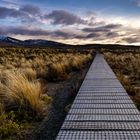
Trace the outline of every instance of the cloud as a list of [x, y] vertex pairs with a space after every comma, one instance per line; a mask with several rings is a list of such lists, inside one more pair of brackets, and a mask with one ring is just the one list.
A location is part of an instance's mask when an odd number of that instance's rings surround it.
[[119, 36], [118, 31], [122, 26], [123, 25], [117, 24], [109, 24], [105, 25], [94, 27], [83, 28], [82, 31], [86, 33], [88, 33], [86, 37], [84, 38], [87, 39], [93, 39], [91, 38], [95, 39], [99, 39], [97, 40], [101, 39], [99, 40], [110, 38], [114, 38]]
[[139, 7], [140, 7], [140, 0], [130, 0], [133, 5]]
[[3, 2], [10, 4], [14, 4], [14, 5], [18, 3], [18, 0], [0, 0]]
[[92, 39], [97, 38], [101, 36], [99, 33], [92, 33], [88, 34], [85, 38], [86, 39]]
[[90, 28], [92, 27], [88, 28], [84, 28], [83, 31], [86, 32], [90, 32], [88, 33], [93, 32], [109, 32], [111, 30], [117, 29], [123, 26], [120, 24], [107, 24], [109, 25], [104, 25], [97, 27], [99, 26], [95, 27]]
[[129, 37], [122, 39], [124, 41], [128, 43], [129, 44], [136, 43], [140, 42], [140, 37], [136, 36], [137, 37]]
[[[108, 17], [108, 21], [106, 18], [98, 16], [94, 11], [89, 11], [86, 13], [81, 16], [75, 14], [64, 10], [54, 10], [49, 13], [46, 14], [43, 10], [36, 6], [30, 5], [24, 5], [17, 8], [0, 7], [0, 19], [4, 20], [8, 24], [7, 26], [3, 24], [4, 25], [0, 27], [0, 34], [5, 35], [12, 35], [13, 37], [17, 35], [26, 37], [28, 36], [32, 37], [31, 36], [35, 38], [40, 37], [48, 38], [54, 40], [62, 40], [67, 42], [67, 40], [75, 40], [79, 41], [79, 43], [86, 41], [92, 41], [89, 43], [94, 43], [97, 41], [100, 43], [105, 42], [109, 42], [113, 43], [119, 41], [124, 43], [125, 42], [131, 44], [131, 43], [140, 42], [139, 31], [138, 32], [139, 26], [135, 22], [126, 19], [125, 19], [123, 23], [122, 20], [117, 20], [114, 18], [115, 20], [110, 20]], [[9, 26], [10, 20], [15, 22], [17, 21], [21, 21], [17, 23], [21, 25], [22, 26], [17, 26], [15, 23], [15, 26]], [[9, 21], [9, 18], [13, 18], [12, 20], [10, 19]], [[132, 25], [127, 23], [132, 23], [133, 27]], [[61, 25], [66, 25], [64, 26], [59, 26]], [[135, 33], [135, 36], [131, 36], [134, 35]]]
[[32, 28], [32, 29], [25, 27], [17, 26], [19, 27], [12, 26], [8, 27], [4, 26], [6, 27], [0, 27], [0, 35], [21, 35], [36, 36], [45, 36], [55, 38], [67, 39], [71, 39], [75, 37], [76, 36], [72, 33], [68, 32], [64, 31], [66, 32], [59, 30], [49, 31], [41, 29], [42, 28]]
[[125, 42], [129, 44], [138, 43], [140, 42], [140, 37], [136, 34], [131, 35], [133, 34], [128, 35], [127, 33], [122, 36], [117, 32], [113, 31], [103, 32], [83, 32], [82, 34], [82, 30], [70, 29], [68, 30], [64, 29], [60, 29], [52, 31], [50, 30], [46, 30], [39, 28], [34, 27], [34, 28], [20, 26], [16, 27], [17, 26], [12, 26], [8, 27], [4, 26], [5, 27], [0, 27], [0, 34], [3, 35], [16, 36], [20, 35], [21, 36], [30, 36], [38, 38], [41, 37], [41, 38], [43, 37], [46, 39], [57, 40], [55, 39], [59, 40], [57, 41], [62, 40], [66, 42], [72, 40], [79, 40], [79, 43], [84, 40], [87, 41], [91, 40], [94, 42], [88, 42], [91, 43], [96, 42], [100, 43], [101, 42], [105, 42], [109, 43], [110, 41], [113, 43], [117, 42], [119, 41], [120, 43]]
[[86, 12], [86, 16], [90, 16], [93, 17], [97, 16], [97, 13], [95, 11], [89, 10]]
[[0, 34], [3, 35], [20, 35], [35, 36], [44, 36], [54, 38], [68, 39], [79, 38], [83, 38], [74, 33], [67, 31], [63, 31], [63, 29], [61, 30], [55, 30], [53, 31], [45, 30], [38, 28], [32, 28], [32, 29], [25, 27], [17, 26], [19, 27], [12, 26], [8, 27], [4, 26], [6, 27], [0, 27]]
[[41, 15], [40, 8], [32, 5], [26, 5], [22, 6], [19, 10], [20, 11], [24, 12], [22, 13], [27, 13], [31, 15]]
[[48, 30], [46, 30], [39, 28], [29, 28], [20, 26], [18, 27], [13, 26], [9, 27], [0, 27], [0, 34], [5, 35], [18, 35], [35, 36], [46, 36], [47, 39], [48, 37], [54, 39], [62, 39], [66, 40], [71, 39], [83, 39], [87, 40], [85, 39], [100, 40], [104, 40], [110, 38], [110, 39], [113, 38], [117, 37], [120, 35], [116, 32], [109, 31], [105, 32], [104, 31], [102, 32], [87, 32], [89, 33], [85, 32], [82, 32], [82, 30], [72, 29], [67, 30], [65, 29], [60, 29], [52, 31]]
[[66, 25], [81, 24], [85, 24], [85, 20], [82, 19], [78, 16], [72, 13], [66, 12], [68, 11], [60, 10], [55, 10], [50, 13], [46, 15], [45, 14], [45, 18], [50, 19], [52, 24], [56, 24], [55, 25], [59, 24]]
[[17, 18], [18, 17], [23, 17], [28, 16], [18, 10], [14, 9], [12, 9], [4, 7], [0, 7], [0, 17], [1, 19], [9, 17]]
[[136, 0], [136, 3], [139, 8], [140, 6], [140, 0]]
[[112, 39], [120, 36], [119, 35], [118, 33], [109, 31], [110, 32], [102, 32], [98, 33], [100, 32], [95, 32], [87, 34], [83, 39], [87, 39], [100, 40]]
[[30, 35], [35, 36], [44, 35], [48, 35], [48, 32], [46, 30], [38, 29], [29, 29], [25, 27], [16, 27], [10, 26], [12, 27], [0, 27], [0, 34], [5, 35], [15, 34], [18, 35]]
[[19, 8], [20, 9], [10, 8], [4, 7], [0, 7], [0, 19], [14, 18], [21, 22], [22, 24], [25, 23], [37, 23], [41, 22], [39, 20], [41, 16], [40, 9], [38, 7], [30, 5], [25, 5]]
[[76, 24], [81, 25], [79, 24], [86, 25], [95, 25], [95, 23], [93, 23], [93, 18], [92, 16], [92, 22], [90, 17], [90, 20], [86, 20], [75, 14], [71, 13], [67, 11], [61, 10], [55, 10], [47, 14], [43, 13], [40, 9], [39, 7], [31, 5], [24, 5], [22, 6], [18, 8], [12, 8], [4, 7], [0, 7], [0, 19], [13, 18], [18, 19], [21, 23], [25, 22], [28, 23], [38, 22], [43, 24], [50, 23], [52, 25], [56, 25], [54, 26], [61, 25], [74, 25]]
[[117, 32], [113, 32], [111, 31], [107, 33], [106, 36], [106, 37], [110, 38], [114, 38], [120, 36]]
[[65, 32], [60, 30], [56, 30], [54, 31], [50, 31], [48, 35], [52, 37], [56, 38], [69, 39], [74, 38], [74, 34], [73, 34], [69, 32]]

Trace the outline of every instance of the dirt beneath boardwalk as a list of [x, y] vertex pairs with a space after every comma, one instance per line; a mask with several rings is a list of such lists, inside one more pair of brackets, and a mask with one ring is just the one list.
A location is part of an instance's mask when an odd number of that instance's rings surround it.
[[75, 72], [71, 74], [69, 79], [63, 82], [55, 83], [48, 83], [47, 85], [48, 91], [48, 95], [52, 96], [53, 98], [53, 102], [51, 107], [49, 111], [49, 114], [38, 127], [34, 132], [33, 135], [29, 136], [32, 137], [28, 139], [33, 140], [55, 140], [56, 137], [66, 116], [71, 105], [75, 97], [82, 82], [89, 68], [89, 65], [91, 64], [88, 64], [85, 69]]

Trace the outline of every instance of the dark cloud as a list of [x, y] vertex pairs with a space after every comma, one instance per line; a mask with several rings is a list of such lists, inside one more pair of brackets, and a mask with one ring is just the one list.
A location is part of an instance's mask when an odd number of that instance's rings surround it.
[[101, 28], [112, 29], [116, 29], [122, 27], [122, 25], [120, 24], [109, 24], [104, 26]]
[[107, 34], [106, 32], [106, 37], [112, 38], [117, 37], [120, 35], [116, 32], [108, 32]]
[[76, 15], [63, 10], [55, 10], [50, 13], [46, 15], [45, 14], [45, 18], [52, 20], [52, 24], [59, 24], [66, 25], [81, 24], [85, 24], [85, 21], [78, 16]]
[[4, 19], [10, 17], [15, 18], [19, 20], [20, 20], [21, 23], [36, 23], [34, 22], [38, 23], [39, 22], [37, 18], [36, 19], [37, 15], [39, 19], [41, 15], [40, 12], [39, 8], [35, 7], [36, 6], [27, 5], [22, 7], [18, 9], [11, 8], [1, 7], [0, 8], [0, 19]]
[[130, 44], [133, 43], [135, 43], [140, 42], [140, 37], [129, 37], [125, 38], [122, 40]]
[[93, 33], [86, 35], [88, 34], [82, 34], [76, 33], [72, 32], [74, 33], [67, 31], [68, 32], [64, 31], [66, 32], [60, 30], [56, 30], [56, 31], [49, 32], [49, 35], [52, 37], [64, 39], [87, 39], [96, 38], [100, 36], [98, 33]]
[[2, 18], [13, 17], [14, 18], [28, 16], [18, 10], [14, 9], [12, 9], [4, 7], [0, 7], [0, 18], [4, 19]]
[[44, 36], [43, 35], [54, 38], [69, 39], [77, 38], [81, 38], [83, 37], [77, 36], [75, 36], [77, 35], [69, 32], [65, 32], [60, 30], [50, 31], [39, 29], [29, 29], [25, 27], [16, 27], [10, 26], [12, 27], [8, 27], [4, 26], [6, 27], [0, 27], [0, 35], [13, 35], [11, 34], [20, 35], [25, 35], [38, 36], [42, 36], [40, 35]]
[[0, 34], [5, 35], [11, 34], [22, 35], [30, 35], [35, 36], [44, 35], [48, 35], [49, 34], [46, 30], [38, 29], [28, 29], [24, 27], [3, 27], [5, 28], [0, 27]]
[[68, 32], [64, 32], [60, 30], [55, 30], [57, 31], [49, 32], [50, 37], [51, 36], [52, 37], [64, 39], [88, 39], [97, 38], [101, 36], [101, 35], [97, 33], [83, 34], [78, 34], [70, 32], [66, 31]]
[[91, 39], [100, 40], [109, 38], [113, 38], [119, 36], [117, 33], [113, 32], [105, 32], [107, 33], [102, 32], [98, 33], [100, 32], [95, 32], [83, 34], [81, 34], [74, 32], [59, 30], [49, 31], [38, 28], [39, 29], [32, 29], [24, 27], [16, 27], [10, 26], [12, 27], [0, 27], [0, 34], [5, 35], [9, 35], [13, 34], [18, 35], [27, 35], [36, 36], [40, 36], [42, 35], [54, 38], [65, 39]]
[[90, 33], [83, 38], [84, 39], [93, 39], [91, 38], [99, 40], [104, 39], [106, 39], [111, 38], [109, 39], [113, 38], [120, 36], [118, 34], [118, 33], [113, 32], [109, 32], [105, 33], [93, 32], [95, 33]]
[[131, 0], [133, 5], [135, 5], [139, 7], [140, 7], [140, 0]]
[[88, 39], [95, 38], [99, 37], [99, 34], [95, 33], [90, 34], [86, 35], [87, 34], [81, 34], [71, 33], [67, 31], [68, 32], [64, 32], [60, 30], [55, 30], [57, 31], [49, 32], [49, 35], [52, 37], [64, 39]]
[[33, 15], [41, 15], [40, 8], [32, 5], [25, 5], [23, 6], [18, 10], [23, 12], [26, 13]]
[[57, 31], [53, 31], [49, 32], [49, 35], [52, 37], [58, 38], [56, 37], [64, 39], [69, 39], [74, 37], [74, 34], [67, 32], [66, 32], [59, 30], [55, 30]]
[[68, 32], [64, 32], [60, 30], [50, 31], [39, 29], [29, 29], [25, 27], [16, 27], [10, 26], [12, 27], [0, 27], [0, 35], [9, 35], [13, 34], [18, 35], [25, 35], [38, 36], [42, 36], [40, 35], [44, 36], [42, 35], [49, 36], [55, 38], [67, 39], [71, 39], [75, 37], [74, 34]]
[[108, 32], [109, 30], [105, 28], [100, 27], [97, 27], [93, 28], [86, 28], [82, 29], [83, 31], [88, 33], [97, 32]]
[[70, 25], [77, 24], [92, 25], [96, 23], [93, 23], [93, 19], [92, 17], [92, 21], [88, 20], [85, 20], [78, 16], [74, 14], [67, 11], [61, 10], [55, 10], [50, 13], [44, 15], [44, 14], [40, 9], [39, 7], [31, 5], [25, 5], [19, 8], [19, 9], [3, 7], [0, 7], [0, 18], [3, 19], [10, 17], [15, 18], [19, 20], [23, 23], [24, 22], [29, 23], [36, 22], [40, 22], [41, 24], [41, 20], [39, 19], [45, 20], [47, 20], [46, 19], [51, 21], [51, 24], [57, 25], [61, 24], [62, 25]]
[[93, 32], [110, 32], [110, 30], [117, 29], [121, 27], [123, 25], [117, 24], [107, 24], [109, 25], [98, 26], [100, 27], [88, 28], [84, 28], [83, 31], [86, 32], [90, 32], [88, 33]]
[[100, 37], [100, 34], [98, 33], [91, 33], [87, 35], [86, 38], [86, 39], [90, 38], [88, 39], [92, 38], [95, 38]]
[[90, 28], [83, 28], [82, 31], [86, 32], [84, 33], [88, 33], [88, 35], [84, 38], [87, 39], [96, 38], [97, 39], [101, 39], [114, 38], [119, 36], [119, 34], [113, 29], [118, 29], [123, 25], [117, 24], [107, 24], [109, 25], [104, 25], [96, 27]]

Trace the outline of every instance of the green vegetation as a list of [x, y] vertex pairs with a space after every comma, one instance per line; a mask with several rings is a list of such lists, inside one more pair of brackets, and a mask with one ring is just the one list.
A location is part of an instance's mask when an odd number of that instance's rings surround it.
[[4, 114], [0, 116], [0, 138], [4, 139], [5, 138], [9, 137], [11, 139], [15, 139], [11, 137], [13, 137], [13, 135], [16, 135], [18, 138], [21, 134], [20, 133], [21, 128], [22, 130], [22, 125], [20, 125], [18, 121], [15, 120], [15, 114], [13, 112], [9, 112], [11, 113]]

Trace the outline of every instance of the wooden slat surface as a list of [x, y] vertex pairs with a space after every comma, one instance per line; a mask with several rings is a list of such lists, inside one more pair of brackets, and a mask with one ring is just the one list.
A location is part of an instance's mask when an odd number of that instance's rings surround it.
[[56, 140], [140, 140], [140, 114], [130, 98], [121, 84], [105, 60], [102, 54], [98, 53], [95, 58], [83, 82], [67, 116], [57, 136]]

